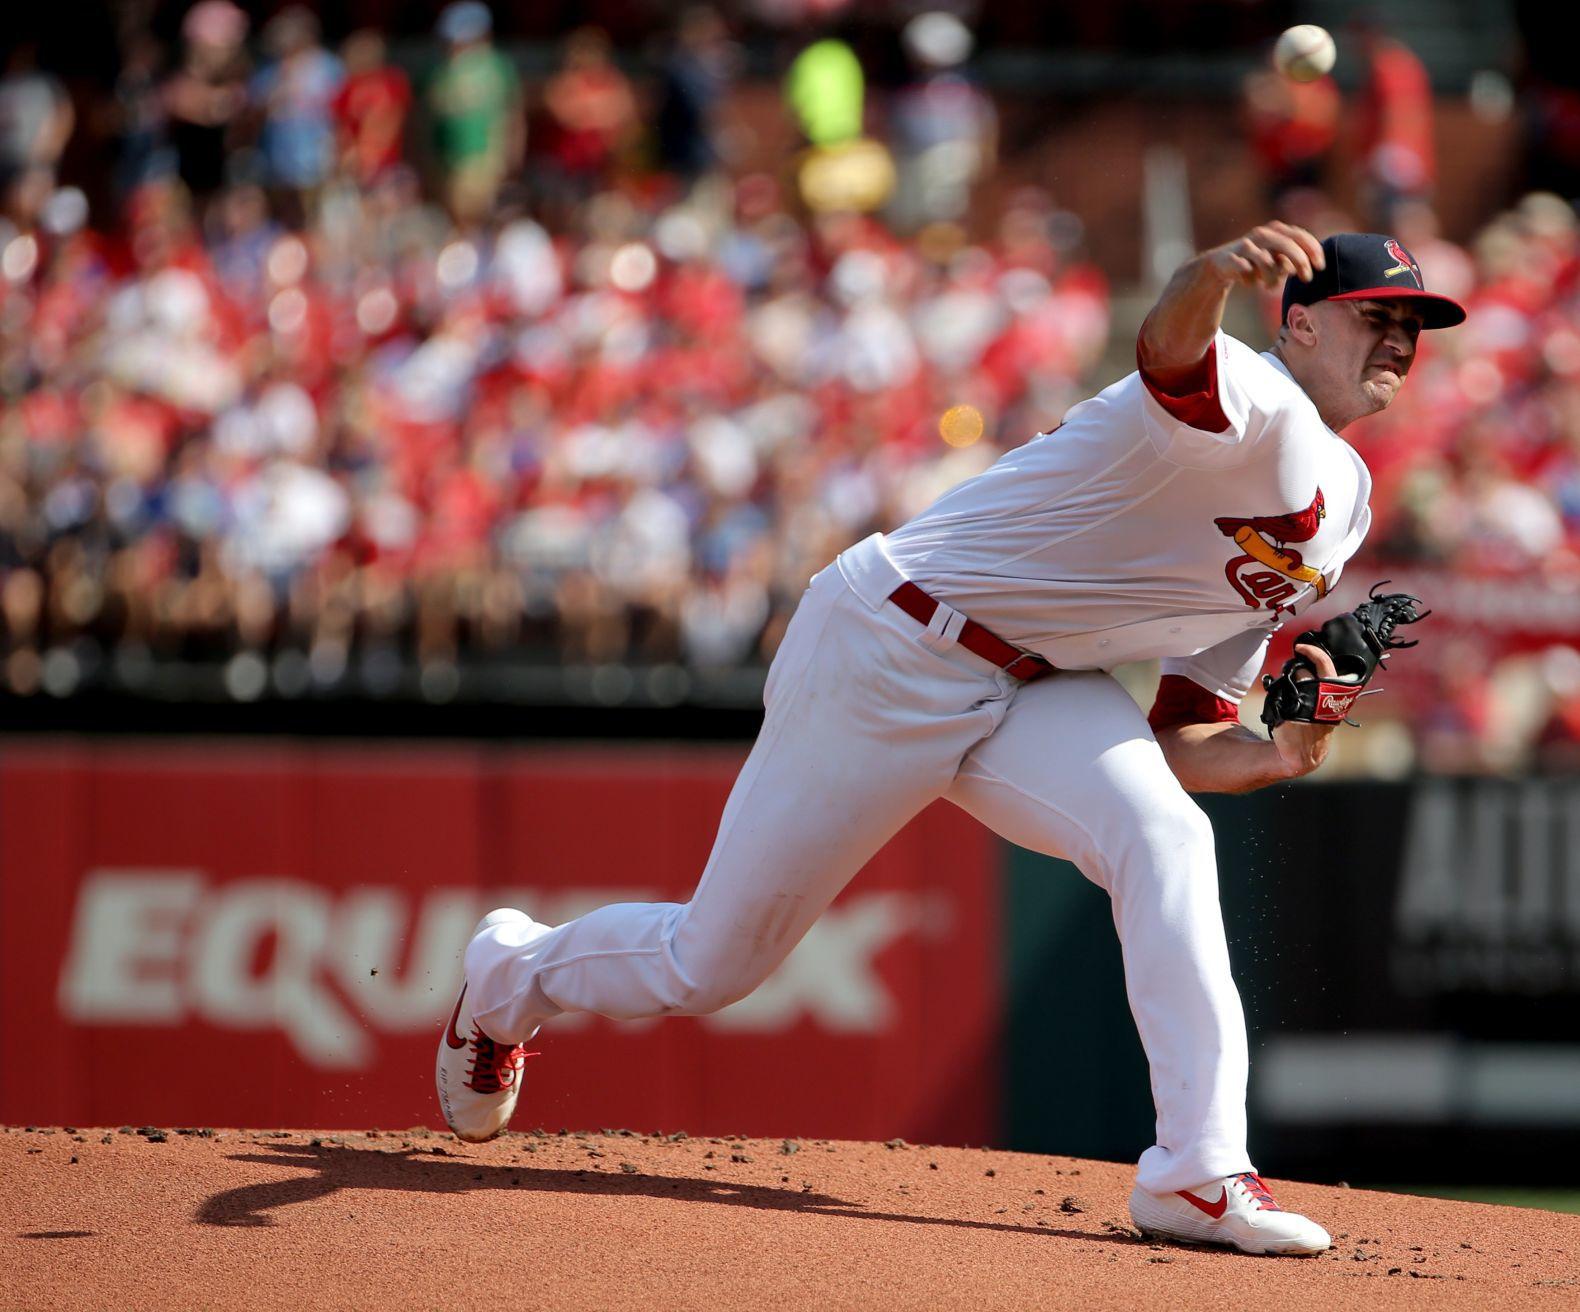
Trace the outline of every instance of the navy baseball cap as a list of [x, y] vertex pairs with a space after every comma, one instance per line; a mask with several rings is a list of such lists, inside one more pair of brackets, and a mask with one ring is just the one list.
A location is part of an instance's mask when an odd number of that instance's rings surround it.
[[1466, 310], [1451, 298], [1426, 291], [1418, 262], [1397, 239], [1383, 234], [1343, 233], [1325, 238], [1321, 244], [1326, 263], [1324, 269], [1316, 270], [1308, 283], [1293, 275], [1287, 277], [1283, 291], [1282, 314], [1286, 321], [1291, 305], [1310, 305], [1323, 300], [1409, 300], [1422, 317], [1424, 329], [1450, 328], [1465, 321]]

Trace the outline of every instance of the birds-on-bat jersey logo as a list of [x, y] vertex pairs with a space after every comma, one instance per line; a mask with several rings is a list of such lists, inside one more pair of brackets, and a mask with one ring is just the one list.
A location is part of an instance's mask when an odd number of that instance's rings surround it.
[[1418, 289], [1425, 289], [1419, 266], [1412, 255], [1396, 239], [1388, 238], [1385, 242], [1385, 250], [1397, 263], [1384, 271], [1384, 277], [1392, 278], [1402, 274], [1408, 274]]
[[1320, 571], [1304, 562], [1301, 552], [1291, 549], [1285, 544], [1309, 541], [1315, 536], [1326, 514], [1325, 499], [1319, 486], [1311, 503], [1304, 510], [1285, 514], [1242, 518], [1220, 517], [1214, 521], [1220, 532], [1231, 538], [1244, 554], [1231, 558], [1224, 567], [1227, 580], [1248, 606], [1276, 611], [1299, 591], [1298, 584], [1314, 585], [1319, 598], [1326, 594], [1327, 586]]

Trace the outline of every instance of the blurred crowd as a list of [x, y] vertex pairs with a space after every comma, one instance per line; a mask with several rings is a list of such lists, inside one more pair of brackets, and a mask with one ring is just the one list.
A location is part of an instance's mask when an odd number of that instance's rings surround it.
[[[902, 237], [879, 216], [810, 212], [779, 178], [721, 170], [712, 108], [733, 64], [727, 36], [709, 10], [688, 12], [653, 86], [634, 86], [594, 29], [570, 36], [559, 68], [531, 98], [493, 42], [484, 5], [454, 4], [440, 15], [441, 59], [421, 86], [387, 62], [375, 33], [356, 33], [331, 54], [308, 10], [285, 9], [261, 33], [251, 65], [245, 15], [223, 0], [191, 9], [173, 70], [146, 48], [130, 52], [120, 84], [123, 213], [102, 223], [48, 172], [70, 123], [48, 123], [26, 164], [12, 170], [8, 225], [0, 233], [0, 385], [10, 402], [0, 423], [0, 679], [15, 693], [46, 687], [51, 651], [223, 660], [238, 651], [303, 654], [307, 679], [332, 688], [351, 663], [509, 658], [727, 666], [766, 657], [807, 577], [850, 540], [904, 517], [997, 455], [992, 436], [1055, 424], [1108, 339], [1104, 280], [1056, 238], [1069, 227], [1040, 193], [1017, 195], [980, 244], [947, 222]], [[34, 70], [38, 106], [65, 105]]]
[[[962, 74], [971, 39], [957, 22], [906, 31], [915, 77], [893, 108], [885, 203], [818, 205], [820, 188], [871, 190], [870, 155], [844, 54], [826, 49], [791, 70], [786, 102], [826, 175], [770, 175], [731, 168], [726, 104], [740, 56], [716, 13], [689, 9], [641, 75], [626, 72], [596, 28], [570, 34], [554, 71], [530, 84], [494, 42], [489, 9], [470, 0], [443, 9], [421, 76], [391, 62], [379, 33], [356, 31], [330, 49], [309, 9], [284, 8], [259, 32], [230, 0], [203, 0], [188, 11], [174, 50], [130, 32], [108, 106], [115, 141], [114, 210], [100, 213], [57, 170], [76, 125], [72, 101], [23, 44], [0, 78], [0, 690], [61, 693], [113, 660], [253, 661], [283, 693], [340, 687], [347, 674], [503, 662], [736, 668], [769, 658], [807, 577], [850, 541], [898, 522], [1060, 416], [1093, 387], [1110, 339], [1110, 290], [1080, 250], [1080, 223], [1034, 187], [969, 225], [970, 182], [993, 158], [992, 109]], [[1381, 149], [1370, 195], [1438, 288], [1470, 304], [1469, 324], [1433, 337], [1398, 405], [1356, 432], [1377, 484], [1368, 560], [1431, 582], [1446, 623], [1351, 758], [1374, 770], [1580, 764], [1580, 447], [1580, 228], [1567, 200], [1531, 194], [1460, 248], [1439, 235], [1429, 202], [1430, 164]], [[1333, 207], [1295, 142], [1271, 187], [1280, 211], [1322, 233], [1361, 222]]]

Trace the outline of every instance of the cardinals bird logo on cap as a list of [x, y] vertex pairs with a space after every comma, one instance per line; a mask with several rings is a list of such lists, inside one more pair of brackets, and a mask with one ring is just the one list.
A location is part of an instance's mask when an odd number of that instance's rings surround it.
[[1387, 253], [1398, 263], [1384, 271], [1384, 276], [1391, 278], [1401, 274], [1409, 274], [1418, 289], [1425, 289], [1419, 266], [1412, 255], [1395, 238], [1389, 238], [1384, 242]]

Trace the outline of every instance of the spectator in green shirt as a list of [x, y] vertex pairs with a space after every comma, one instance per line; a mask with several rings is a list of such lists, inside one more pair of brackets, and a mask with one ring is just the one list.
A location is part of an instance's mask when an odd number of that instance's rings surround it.
[[449, 50], [428, 87], [427, 102], [434, 129], [434, 146], [445, 198], [458, 222], [465, 224], [481, 221], [491, 213], [501, 183], [521, 162], [524, 135], [520, 83], [512, 63], [492, 45], [492, 17], [486, 5], [476, 0], [461, 0], [443, 9], [436, 28]]

